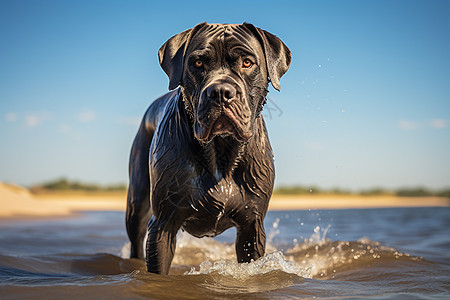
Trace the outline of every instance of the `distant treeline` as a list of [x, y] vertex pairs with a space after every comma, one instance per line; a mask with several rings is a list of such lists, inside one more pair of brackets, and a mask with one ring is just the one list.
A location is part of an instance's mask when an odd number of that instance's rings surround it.
[[391, 195], [403, 197], [428, 197], [432, 196], [441, 197], [445, 197], [450, 198], [450, 188], [445, 189], [437, 191], [432, 190], [420, 187], [414, 188], [402, 188], [394, 190], [389, 190], [381, 188], [376, 188], [363, 190], [356, 192], [349, 190], [336, 188], [330, 189], [323, 189], [313, 186], [309, 187], [303, 186], [282, 186], [274, 189], [274, 194], [294, 195], [311, 194], [329, 194], [348, 195], [352, 194], [357, 195], [365, 195], [369, 196], [382, 195]]
[[68, 191], [122, 191], [127, 189], [127, 184], [121, 184], [109, 185], [105, 186], [96, 184], [85, 183], [77, 181], [71, 181], [65, 178], [61, 178], [56, 180], [47, 182], [42, 184], [35, 185], [31, 187], [31, 191], [47, 190]]
[[[420, 187], [416, 188], [403, 188], [394, 190], [390, 190], [381, 188], [376, 188], [363, 190], [356, 192], [349, 190], [336, 188], [330, 189], [324, 189], [313, 186], [307, 187], [309, 186], [294, 185], [296, 186], [281, 186], [274, 189], [274, 194], [291, 195], [319, 194], [340, 195], [365, 195], [369, 196], [380, 195], [392, 195], [404, 197], [426, 197], [433, 196], [450, 198], [450, 188], [442, 190], [436, 191]], [[31, 187], [31, 191], [47, 190], [64, 191], [124, 191], [128, 188], [126, 184], [118, 184], [105, 186], [96, 184], [85, 183], [77, 181], [72, 181], [65, 178], [61, 178]]]

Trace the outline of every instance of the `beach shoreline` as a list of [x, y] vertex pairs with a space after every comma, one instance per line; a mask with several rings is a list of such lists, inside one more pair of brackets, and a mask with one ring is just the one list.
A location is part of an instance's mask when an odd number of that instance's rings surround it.
[[[61, 191], [43, 192], [34, 194], [25, 188], [18, 186], [0, 183], [0, 219], [29, 219], [70, 217], [81, 211], [126, 211], [126, 191], [109, 191], [95, 192], [73, 191]], [[274, 194], [269, 204], [269, 210], [278, 211], [282, 210], [347, 209], [382, 208], [405, 207], [450, 207], [450, 199], [441, 197], [400, 197], [387, 195], [377, 196], [345, 195], [282, 195]]]
[[402, 197], [391, 195], [376, 195], [372, 196], [358, 195], [329, 195], [325, 194], [323, 195], [274, 195], [269, 204], [269, 210], [296, 210], [319, 209], [358, 209], [381, 208], [410, 207], [448, 207], [450, 204], [450, 199], [442, 197]]

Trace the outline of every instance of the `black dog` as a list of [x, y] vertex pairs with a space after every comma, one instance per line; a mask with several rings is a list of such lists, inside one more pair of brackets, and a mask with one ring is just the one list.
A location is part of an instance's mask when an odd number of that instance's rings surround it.
[[130, 162], [130, 181], [126, 217], [127, 232], [131, 242], [131, 257], [144, 259], [143, 240], [148, 228], [148, 238], [146, 248], [146, 263], [149, 272], [168, 274], [175, 250], [177, 233], [180, 228], [197, 237], [216, 236], [232, 226], [237, 227], [236, 250], [238, 262], [249, 262], [263, 256], [265, 251], [265, 234], [263, 221], [273, 189], [274, 175], [273, 155], [263, 118], [260, 114], [266, 99], [269, 80], [275, 89], [280, 90], [280, 78], [288, 70], [291, 60], [291, 53], [284, 43], [275, 36], [250, 24], [234, 25], [210, 24], [202, 23], [171, 38], [159, 50], [160, 64], [169, 77], [169, 89], [174, 90], [154, 101], [146, 112], [132, 147]]

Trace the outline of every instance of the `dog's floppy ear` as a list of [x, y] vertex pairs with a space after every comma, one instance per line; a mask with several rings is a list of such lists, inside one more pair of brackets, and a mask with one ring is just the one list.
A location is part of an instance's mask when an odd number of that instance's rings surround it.
[[266, 60], [266, 65], [271, 83], [276, 90], [280, 91], [280, 78], [286, 73], [289, 68], [291, 61], [291, 53], [289, 49], [279, 38], [274, 35], [251, 24], [247, 23], [242, 24], [251, 31], [260, 42], [263, 47], [264, 52]]
[[206, 22], [196, 25], [193, 29], [189, 29], [172, 37], [160, 48], [158, 53], [160, 65], [169, 78], [169, 90], [173, 90], [180, 84], [182, 76], [183, 71], [184, 59], [185, 53], [190, 41], [192, 36], [202, 27], [206, 25]]

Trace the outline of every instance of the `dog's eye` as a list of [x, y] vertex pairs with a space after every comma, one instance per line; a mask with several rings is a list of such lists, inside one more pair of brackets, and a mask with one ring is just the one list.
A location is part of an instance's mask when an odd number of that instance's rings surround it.
[[250, 68], [253, 64], [251, 60], [247, 59], [245, 59], [242, 64], [242, 67], [245, 68]]
[[201, 60], [197, 60], [194, 62], [194, 66], [197, 68], [202, 68], [203, 66], [203, 62]]

